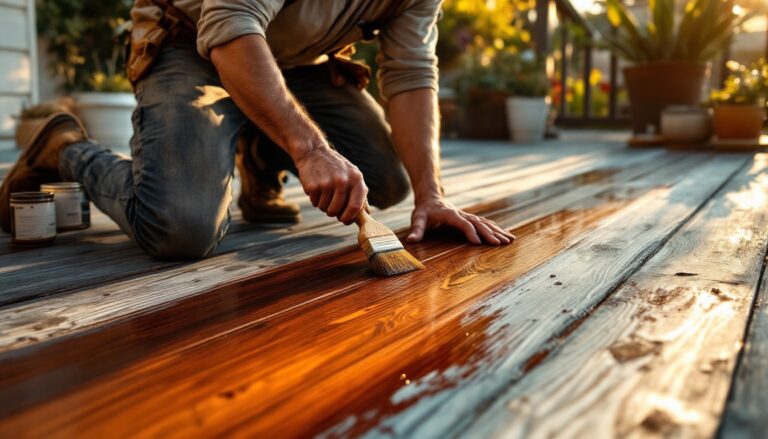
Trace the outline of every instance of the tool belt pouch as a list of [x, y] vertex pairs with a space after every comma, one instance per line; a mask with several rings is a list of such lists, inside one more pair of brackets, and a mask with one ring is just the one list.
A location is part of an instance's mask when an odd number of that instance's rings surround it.
[[154, 61], [158, 55], [163, 44], [169, 39], [171, 32], [161, 27], [156, 23], [143, 23], [141, 24], [134, 24], [131, 34], [127, 58], [126, 73], [129, 80], [134, 85], [148, 73]]
[[147, 16], [155, 16], [151, 18], [145, 18], [138, 21], [134, 20], [128, 42], [126, 73], [128, 78], [134, 85], [147, 74], [160, 52], [163, 45], [175, 38], [184, 29], [188, 29], [192, 34], [196, 33], [196, 25], [180, 11], [173, 6], [173, 0], [137, 0], [133, 8], [144, 8], [148, 11], [154, 11], [154, 13], [148, 13]]
[[354, 46], [349, 46], [342, 50], [328, 55], [330, 60], [328, 63], [330, 71], [331, 83], [336, 87], [340, 87], [347, 83], [353, 84], [361, 90], [367, 88], [370, 82], [371, 74], [371, 70], [369, 66], [363, 62], [350, 59], [354, 52]]

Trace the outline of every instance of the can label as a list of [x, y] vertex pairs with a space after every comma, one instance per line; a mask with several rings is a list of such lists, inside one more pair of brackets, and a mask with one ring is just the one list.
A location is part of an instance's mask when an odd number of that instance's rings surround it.
[[15, 239], [20, 240], [35, 240], [48, 239], [56, 236], [56, 223], [55, 206], [53, 202], [31, 204], [11, 203], [14, 217], [14, 229]]
[[54, 194], [56, 223], [58, 228], [77, 227], [82, 226], [83, 220], [82, 203], [84, 195], [80, 192], [55, 192]]

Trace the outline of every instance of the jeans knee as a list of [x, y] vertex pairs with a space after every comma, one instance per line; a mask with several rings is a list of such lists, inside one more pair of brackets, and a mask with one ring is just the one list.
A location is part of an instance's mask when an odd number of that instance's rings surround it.
[[134, 235], [136, 241], [147, 253], [156, 258], [166, 260], [192, 260], [206, 257], [214, 250], [225, 233], [229, 224], [229, 214], [222, 217], [214, 213], [209, 215], [198, 213], [172, 211], [159, 217], [155, 221], [146, 223], [135, 228]]
[[392, 168], [392, 172], [379, 182], [372, 185], [369, 184], [370, 189], [368, 197], [369, 204], [381, 209], [386, 209], [399, 203], [406, 198], [410, 190], [409, 181], [401, 166]]

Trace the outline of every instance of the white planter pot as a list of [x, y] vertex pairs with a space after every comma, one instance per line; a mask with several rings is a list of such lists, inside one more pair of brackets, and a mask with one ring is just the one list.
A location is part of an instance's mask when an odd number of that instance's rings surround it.
[[543, 140], [547, 123], [549, 107], [548, 97], [509, 97], [506, 102], [508, 125], [510, 133], [510, 139], [514, 142], [537, 142]]
[[91, 137], [103, 145], [118, 148], [127, 148], [133, 132], [131, 116], [136, 104], [135, 96], [131, 93], [118, 93], [85, 92], [75, 94], [80, 115]]

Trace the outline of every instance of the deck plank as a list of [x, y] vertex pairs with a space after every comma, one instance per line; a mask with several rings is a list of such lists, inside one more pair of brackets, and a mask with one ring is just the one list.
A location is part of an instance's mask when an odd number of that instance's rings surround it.
[[[9, 247], [7, 255], [0, 255], [0, 271], [3, 275], [3, 292], [0, 296], [0, 305], [66, 291], [92, 287], [101, 283], [189, 265], [184, 263], [162, 262], [143, 255], [114, 224], [104, 223], [101, 227], [62, 236], [60, 245], [45, 249], [14, 251]], [[473, 173], [459, 172], [455, 178], [448, 178], [445, 183], [448, 193], [457, 205], [464, 206], [471, 205], [488, 196], [489, 191], [504, 190], [502, 184], [515, 179], [541, 181], [559, 172], [568, 176], [572, 169], [580, 169], [597, 164], [597, 159], [604, 160], [611, 155], [602, 153], [599, 149], [561, 157], [568, 148], [549, 154], [539, 154], [525, 160], [500, 159], [511, 152], [507, 149], [494, 149], [498, 159]], [[349, 238], [353, 235], [304, 202], [305, 222], [289, 228], [248, 226], [237, 222], [216, 252], [220, 255], [236, 251], [281, 238], [310, 232]], [[377, 219], [402, 223], [409, 217], [411, 198], [390, 210], [377, 213]], [[295, 202], [305, 198], [298, 188], [294, 187], [291, 194]], [[483, 161], [484, 154], [479, 154], [477, 160]], [[516, 158], [521, 151], [513, 151]], [[35, 276], [30, 272], [34, 266]], [[636, 160], [639, 156], [628, 160]]]
[[745, 339], [744, 348], [738, 367], [735, 373], [730, 395], [719, 431], [719, 437], [725, 438], [744, 439], [763, 437], [768, 431], [768, 418], [765, 413], [768, 406], [768, 277], [764, 273], [753, 306], [750, 325]]
[[[237, 250], [197, 262], [146, 273], [137, 278], [84, 289], [58, 298], [54, 296], [44, 302], [12, 307], [13, 312], [0, 313], [0, 346], [7, 348], [66, 334], [123, 315], [144, 311], [191, 295], [198, 294], [214, 287], [262, 272], [276, 266], [353, 244], [355, 237], [349, 234], [348, 229], [336, 224], [329, 224], [326, 219], [322, 226], [309, 227], [302, 231], [293, 231], [285, 238], [275, 231], [265, 231], [246, 238], [250, 243]], [[659, 155], [650, 151], [642, 154], [607, 154], [598, 158], [590, 156], [583, 161], [576, 161], [537, 175], [527, 170], [523, 181], [509, 174], [505, 185], [482, 186], [480, 192], [466, 191], [454, 197], [459, 205], [469, 205], [498, 197], [501, 191], [513, 195], [529, 191], [533, 193], [549, 184], [585, 175], [596, 169], [610, 169], [655, 160]], [[407, 226], [409, 207], [394, 208], [378, 217], [394, 228]], [[115, 268], [111, 262], [104, 268], [108, 271]], [[38, 322], [57, 322], [42, 325]]]
[[[418, 405], [379, 423], [371, 433], [379, 435], [392, 430], [398, 435], [418, 437], [440, 437], [465, 428], [474, 418], [479, 408], [489, 405], [505, 392], [508, 386], [549, 355], [548, 342], [564, 333], [587, 317], [592, 309], [663, 246], [664, 242], [689, 220], [747, 160], [744, 156], [719, 158], [689, 172], [680, 184], [647, 195], [620, 212], [573, 247], [502, 289], [490, 299], [476, 303], [468, 313], [475, 311], [480, 314], [476, 319], [493, 317], [494, 323], [486, 347], [497, 355], [487, 354], [467, 371], [458, 377], [451, 377], [456, 371], [428, 374], [411, 381], [418, 388], [429, 389], [428, 396], [421, 398]], [[450, 387], [433, 390], [434, 383], [452, 379]]]
[[[236, 426], [243, 434], [255, 434], [280, 424], [285, 435], [322, 424], [330, 428], [350, 413], [359, 415], [355, 428], [365, 428], [384, 418], [387, 431], [403, 434], [434, 421], [448, 428], [450, 423], [432, 411], [438, 396], [450, 411], [441, 414], [454, 421], [461, 413], [447, 397], [462, 388], [474, 404], [473, 391], [484, 379], [504, 375], [510, 342], [521, 352], [547, 339], [545, 332], [559, 332], [570, 318], [545, 302], [566, 298], [540, 292], [551, 285], [550, 273], [564, 261], [579, 260], [589, 253], [606, 262], [617, 258], [599, 244], [631, 247], [613, 272], [602, 263], [571, 276], [571, 283], [588, 288], [590, 274], [606, 285], [616, 273], [640, 263], [632, 259], [655, 249], [706, 200], [747, 159], [719, 158], [693, 167], [678, 155], [671, 168], [608, 186], [612, 189], [580, 199], [567, 198], [572, 204], [542, 219], [531, 223], [525, 209], [494, 216], [509, 228], [523, 218], [520, 243], [506, 248], [488, 249], [437, 241], [410, 247], [433, 269], [390, 280], [370, 279], [350, 257], [352, 250], [307, 261], [317, 272], [298, 278], [292, 269], [255, 278], [251, 289], [219, 290], [178, 303], [177, 307], [123, 320], [89, 333], [25, 349], [0, 357], [5, 392], [19, 396], [1, 407], [3, 412], [17, 415], [0, 423], [0, 431], [12, 433], [23, 426], [39, 432], [105, 433], [104, 428], [136, 429], [148, 434], [223, 433]], [[290, 276], [292, 286], [278, 294], [279, 301], [309, 290], [323, 297], [301, 308], [291, 308], [265, 315], [271, 301], [262, 301], [272, 276]], [[194, 301], [215, 299], [225, 323], [194, 324], [194, 332], [174, 331], [170, 341], [154, 332], [168, 329], [169, 317], [202, 316], [215, 310]], [[22, 412], [18, 406], [38, 392], [57, 392], [63, 395]], [[44, 375], [38, 370], [52, 367], [36, 354], [42, 351], [69, 364]], [[75, 353], [88, 338], [101, 349], [90, 357]], [[527, 297], [513, 326], [505, 325], [522, 295]], [[585, 307], [600, 297], [596, 294], [570, 298]], [[548, 279], [536, 294], [525, 292], [543, 277]], [[399, 376], [406, 372], [414, 387], [404, 388]], [[495, 338], [506, 330], [517, 333], [519, 337]], [[79, 410], [90, 413], [87, 423], [77, 414]], [[445, 383], [431, 381], [443, 371]], [[130, 344], [135, 346], [130, 358], [124, 358]], [[361, 417], [370, 410], [378, 410], [371, 418]], [[316, 287], [326, 280], [329, 291]], [[464, 369], [451, 376], [449, 367]], [[12, 382], [22, 375], [29, 381]], [[519, 331], [526, 332], [522, 346]], [[106, 345], [99, 337], [114, 340]]]
[[[738, 175], [683, 228], [639, 271], [633, 275], [580, 326], [571, 335], [551, 341], [547, 349], [552, 351], [540, 365], [513, 383], [468, 430], [468, 435], [516, 437], [711, 437], [719, 424], [750, 307], [759, 279], [768, 240], [768, 212], [765, 208], [768, 185], [768, 155], [760, 155], [752, 166]], [[764, 413], [765, 405], [752, 405], [753, 424]], [[765, 401], [765, 394], [759, 394], [760, 379], [754, 376], [749, 385], [758, 384], [752, 396]]]

